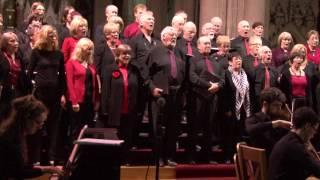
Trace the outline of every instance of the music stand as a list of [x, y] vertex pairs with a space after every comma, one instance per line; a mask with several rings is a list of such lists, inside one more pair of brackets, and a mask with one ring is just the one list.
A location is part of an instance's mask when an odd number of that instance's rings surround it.
[[121, 152], [122, 152], [121, 145], [124, 141], [122, 140], [115, 140], [105, 139], [106, 136], [111, 136], [112, 139], [116, 139], [115, 138], [116, 131], [109, 131], [113, 129], [101, 128], [88, 128], [85, 133], [85, 135], [92, 134], [92, 137], [103, 134], [103, 137], [99, 136], [104, 139], [88, 138], [83, 138], [76, 141], [75, 144], [78, 145], [78, 153], [79, 157], [77, 159], [76, 166], [73, 171], [69, 179], [71, 180], [86, 179], [104, 179], [119, 180], [120, 178]]

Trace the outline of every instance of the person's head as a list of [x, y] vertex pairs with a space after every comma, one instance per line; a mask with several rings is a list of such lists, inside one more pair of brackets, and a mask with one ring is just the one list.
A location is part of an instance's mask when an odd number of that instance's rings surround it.
[[3, 32], [0, 43], [1, 47], [1, 50], [6, 52], [10, 54], [16, 53], [18, 51], [19, 45], [18, 38], [16, 34], [12, 32], [5, 32], [4, 34]]
[[213, 17], [211, 20], [212, 25], [213, 23], [213, 30], [215, 35], [219, 34], [221, 33], [222, 23], [222, 19], [219, 17]]
[[272, 57], [272, 53], [271, 49], [267, 46], [262, 46], [259, 50], [259, 55], [261, 59], [261, 63], [267, 65], [267, 66], [271, 64]]
[[135, 6], [133, 10], [134, 12], [135, 21], [138, 22], [139, 22], [139, 20], [142, 14], [147, 11], [147, 8], [145, 4], [139, 4], [135, 5]]
[[139, 23], [142, 30], [142, 31], [153, 32], [154, 29], [155, 19], [152, 12], [151, 11], [147, 11], [143, 13], [140, 18]]
[[38, 33], [36, 39], [35, 46], [34, 48], [42, 50], [47, 50], [49, 51], [58, 50], [58, 37], [57, 32], [55, 28], [49, 25], [46, 25], [42, 26]]
[[117, 63], [121, 65], [126, 66], [128, 65], [131, 59], [131, 57], [132, 51], [130, 46], [126, 44], [121, 44], [116, 48], [115, 53], [116, 58], [115, 56], [115, 58]]
[[290, 65], [293, 69], [298, 70], [300, 70], [301, 65], [304, 61], [304, 57], [305, 57], [302, 53], [298, 52], [295, 52], [291, 53], [291, 54], [289, 58]]
[[184, 18], [181, 16], [176, 15], [176, 16], [173, 17], [172, 20], [171, 24], [173, 28], [175, 28], [178, 35], [178, 36], [182, 33], [184, 24], [185, 24]]
[[197, 47], [200, 53], [201, 54], [206, 55], [206, 56], [210, 54], [211, 48], [211, 41], [209, 37], [207, 36], [201, 36], [197, 41]]
[[70, 28], [70, 34], [74, 37], [78, 38], [79, 39], [86, 36], [87, 34], [88, 28], [88, 24], [86, 19], [81, 17], [77, 17], [75, 18], [71, 21]]
[[108, 5], [107, 7], [106, 5], [105, 12], [106, 19], [108, 22], [108, 20], [111, 16], [115, 16], [118, 15], [118, 8], [114, 5]]
[[280, 47], [280, 48], [288, 50], [293, 42], [293, 40], [291, 34], [288, 32], [284, 32], [280, 33], [280, 34], [278, 38], [278, 44]]
[[172, 47], [173, 49], [176, 45], [177, 36], [177, 32], [176, 32], [175, 28], [171, 27], [172, 26], [168, 26], [164, 28], [161, 33], [161, 40], [164, 46], [165, 46], [171, 49]]
[[40, 16], [44, 16], [45, 12], [45, 8], [43, 3], [38, 1], [33, 3], [32, 2], [30, 15], [33, 14]]
[[186, 12], [182, 10], [180, 10], [176, 12], [175, 15], [176, 16], [181, 16], [184, 20], [184, 22], [188, 22], [187, 21], [188, 16]]
[[306, 45], [300, 44], [295, 44], [291, 50], [290, 54], [291, 52], [291, 54], [296, 53], [301, 53], [299, 54], [303, 55], [303, 59], [306, 60], [307, 54], [307, 50], [305, 46]]
[[31, 42], [34, 43], [36, 39], [36, 35], [40, 30], [42, 26], [43, 25], [37, 22], [36, 22], [34, 23], [29, 24], [26, 30], [26, 34], [27, 34]]
[[298, 108], [293, 114], [293, 127], [294, 131], [298, 133], [304, 142], [308, 142], [316, 133], [320, 123], [318, 115], [309, 107], [300, 107], [302, 108]]
[[238, 51], [234, 51], [229, 53], [228, 52], [227, 57], [229, 65], [233, 71], [235, 71], [239, 72], [241, 70], [242, 66], [242, 59], [240, 53]]
[[318, 31], [314, 30], [310, 30], [307, 34], [307, 42], [308, 46], [314, 48], [318, 46], [319, 44], [319, 35]]
[[67, 23], [71, 23], [72, 19], [71, 14], [74, 10], [75, 12], [75, 8], [72, 6], [67, 5], [64, 9], [63, 12], [62, 19], [62, 23], [66, 24]]
[[32, 95], [28, 95], [28, 96], [21, 97], [14, 99], [11, 103], [11, 111], [9, 116], [7, 120], [2, 121], [1, 125], [0, 126], [0, 135], [5, 132], [11, 127], [13, 126], [17, 128], [17, 132], [15, 133], [22, 135], [30, 135], [36, 133], [37, 131], [41, 129], [44, 123], [47, 118], [48, 111], [44, 104], [33, 96]]
[[104, 25], [104, 29], [103, 30], [105, 37], [107, 41], [108, 42], [115, 43], [117, 43], [115, 42], [119, 40], [119, 32], [120, 34], [119, 26], [116, 24], [112, 23], [108, 23]]
[[252, 36], [249, 38], [249, 42], [250, 54], [256, 57], [257, 55], [258, 57], [258, 53], [260, 52], [258, 52], [260, 47], [262, 46], [262, 42], [261, 37], [257, 36]]
[[205, 23], [202, 27], [201, 31], [201, 35], [210, 37], [210, 39], [214, 38], [215, 34], [214, 28], [212, 23], [210, 22]]
[[118, 24], [119, 28], [119, 32], [121, 32], [123, 30], [124, 24], [124, 23], [121, 17], [119, 16], [111, 16], [108, 21], [108, 23], [113, 23]]
[[264, 30], [264, 26], [262, 22], [254, 22], [252, 25], [252, 31], [255, 36], [257, 36], [262, 37], [263, 35]]
[[267, 88], [261, 91], [260, 98], [260, 103], [262, 108], [262, 112], [263, 112], [267, 114], [272, 118], [270, 119], [278, 118], [282, 116], [282, 108], [286, 100], [286, 97], [282, 91], [277, 88], [273, 87], [269, 88]]
[[192, 41], [196, 34], [197, 30], [196, 26], [193, 22], [189, 21], [185, 23], [183, 29], [183, 38], [187, 41]]
[[231, 44], [229, 36], [219, 35], [217, 38], [216, 43], [219, 50], [219, 54], [222, 55], [228, 54], [226, 53], [229, 51], [230, 47], [230, 42]]
[[73, 60], [79, 61], [80, 63], [85, 62], [89, 63], [87, 64], [92, 64], [93, 62], [94, 45], [92, 41], [90, 39], [86, 38], [81, 38], [77, 43], [75, 47], [75, 48], [72, 53], [71, 58]]
[[250, 27], [249, 22], [245, 20], [241, 20], [238, 24], [237, 29], [238, 29], [238, 33], [241, 37], [245, 37], [245, 38], [249, 37], [250, 33], [249, 34], [250, 30]]

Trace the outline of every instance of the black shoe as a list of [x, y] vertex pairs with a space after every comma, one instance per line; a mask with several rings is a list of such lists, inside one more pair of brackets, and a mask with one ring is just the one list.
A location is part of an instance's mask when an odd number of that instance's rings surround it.
[[177, 163], [174, 161], [170, 159], [169, 158], [166, 162], [168, 166], [174, 167], [177, 166]]

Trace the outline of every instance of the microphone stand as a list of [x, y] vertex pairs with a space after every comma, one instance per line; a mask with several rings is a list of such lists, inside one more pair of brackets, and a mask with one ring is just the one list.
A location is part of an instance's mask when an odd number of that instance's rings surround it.
[[155, 180], [159, 180], [159, 173], [160, 161], [160, 157], [162, 146], [162, 138], [165, 133], [165, 127], [162, 126], [164, 118], [163, 115], [163, 109], [165, 105], [166, 102], [164, 98], [163, 97], [159, 97], [156, 102], [158, 111], [157, 116], [153, 123], [154, 123], [153, 128], [154, 126], [155, 145], [155, 153], [156, 167]]

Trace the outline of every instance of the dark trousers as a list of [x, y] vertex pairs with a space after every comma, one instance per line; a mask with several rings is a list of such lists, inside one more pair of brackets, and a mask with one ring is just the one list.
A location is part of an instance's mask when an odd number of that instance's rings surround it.
[[[206, 99], [203, 98], [199, 96], [196, 96], [193, 101], [194, 105], [192, 109], [192, 114], [194, 114], [192, 118], [188, 119], [188, 142], [187, 149], [189, 158], [193, 159], [195, 156], [195, 147], [198, 143], [202, 148], [201, 152], [202, 156], [206, 161], [211, 159], [211, 149], [213, 134], [213, 128], [214, 124], [213, 124], [215, 116], [215, 109], [214, 98]], [[202, 134], [201, 138], [198, 138], [198, 134]]]
[[[176, 147], [177, 138], [178, 134], [177, 129], [180, 121], [181, 115], [182, 104], [181, 103], [181, 94], [176, 91], [172, 90], [169, 95], [162, 95], [165, 100], [165, 103], [162, 108], [157, 101], [159, 99], [155, 98], [151, 103], [152, 114], [153, 122], [153, 128], [155, 132], [155, 136], [162, 136], [162, 142], [159, 148], [156, 149], [160, 152], [161, 157], [168, 159], [175, 159]], [[164, 131], [163, 134], [159, 131]], [[163, 129], [159, 128], [163, 126]]]
[[122, 162], [123, 162], [127, 163], [130, 155], [129, 156], [130, 151], [129, 151], [132, 146], [133, 142], [134, 126], [136, 120], [135, 119], [132, 115], [130, 119], [130, 115], [126, 114], [121, 114], [120, 125], [118, 129], [118, 138], [124, 140], [124, 142], [122, 146]]

